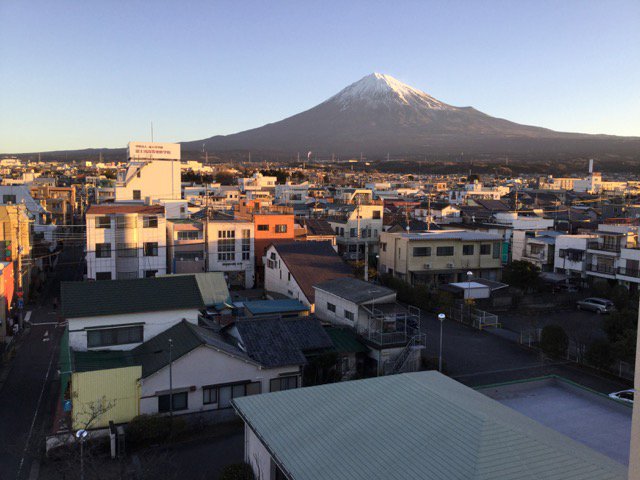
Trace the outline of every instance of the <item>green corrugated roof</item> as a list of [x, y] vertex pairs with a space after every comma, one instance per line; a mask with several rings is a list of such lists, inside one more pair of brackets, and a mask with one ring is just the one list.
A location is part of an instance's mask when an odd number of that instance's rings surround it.
[[437, 372], [420, 372], [330, 384], [234, 399], [233, 404], [240, 415], [261, 440], [277, 463], [290, 478], [298, 480], [351, 479], [357, 480], [374, 479], [394, 480], [417, 479], [440, 480], [462, 479], [469, 480], [565, 480], [569, 478], [584, 480], [626, 480], [626, 468], [605, 456], [528, 418], [521, 414]]
[[85, 372], [99, 370], [122, 368], [141, 364], [135, 358], [131, 351], [73, 351], [73, 372]]
[[62, 310], [63, 316], [67, 318], [135, 313], [168, 310], [199, 308], [203, 308], [204, 304], [197, 282], [192, 275], [186, 276], [173, 276], [93, 282], [63, 282], [61, 286]]
[[196, 279], [201, 295], [206, 306], [211, 306], [224, 303], [231, 303], [231, 298], [223, 272], [202, 272], [204, 273], [186, 274], [173, 274], [170, 276], [192, 276]]
[[333, 343], [335, 351], [341, 353], [361, 353], [368, 351], [367, 347], [360, 342], [352, 331], [348, 329], [336, 327], [325, 327], [325, 330], [331, 339]]

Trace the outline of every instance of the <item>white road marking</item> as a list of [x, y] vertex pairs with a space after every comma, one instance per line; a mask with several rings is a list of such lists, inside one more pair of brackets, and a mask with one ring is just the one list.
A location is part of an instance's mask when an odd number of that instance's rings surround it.
[[29, 322], [32, 312], [30, 309], [29, 311], [27, 311], [24, 317], [24, 321]]
[[48, 367], [43, 382], [41, 391], [38, 400], [29, 431], [28, 435], [20, 462], [16, 478], [18, 480], [20, 479], [20, 475], [22, 470], [29, 446], [36, 420], [40, 407], [47, 382], [47, 380], [50, 374], [55, 352], [55, 348], [52, 348], [51, 355]]

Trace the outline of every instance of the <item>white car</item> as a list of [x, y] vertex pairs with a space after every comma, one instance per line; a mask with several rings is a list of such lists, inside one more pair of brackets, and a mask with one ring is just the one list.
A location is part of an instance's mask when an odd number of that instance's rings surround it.
[[626, 390], [612, 393], [609, 394], [609, 397], [620, 401], [633, 404], [634, 402], [634, 391], [635, 390], [631, 389], [630, 390]]
[[615, 309], [613, 302], [609, 300], [601, 298], [591, 297], [577, 302], [577, 310], [586, 310], [594, 312], [600, 314], [605, 313], [609, 313]]

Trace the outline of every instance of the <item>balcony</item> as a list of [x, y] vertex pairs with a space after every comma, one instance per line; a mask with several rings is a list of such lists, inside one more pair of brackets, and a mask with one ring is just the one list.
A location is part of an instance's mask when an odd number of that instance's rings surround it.
[[610, 265], [596, 264], [597, 265], [590, 264], [586, 264], [586, 270], [593, 273], [607, 275], [615, 276], [616, 270], [614, 266]]
[[621, 249], [621, 245], [618, 243], [604, 243], [596, 241], [590, 241], [587, 246], [589, 250], [594, 250], [613, 253], [620, 253]]
[[617, 273], [624, 276], [636, 278], [640, 278], [640, 269], [636, 268], [631, 268], [619, 267]]

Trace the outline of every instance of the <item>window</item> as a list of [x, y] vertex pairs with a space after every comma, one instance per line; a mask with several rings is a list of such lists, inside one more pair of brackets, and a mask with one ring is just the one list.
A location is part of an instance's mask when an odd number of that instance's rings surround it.
[[275, 228], [275, 232], [278, 233], [286, 233], [287, 231], [287, 225], [285, 224], [281, 225], [276, 225]]
[[489, 255], [491, 252], [491, 245], [489, 244], [481, 244], [480, 247], [480, 254], [483, 255]]
[[135, 243], [131, 244], [125, 243], [119, 243], [116, 245], [117, 257], [138, 257], [137, 245]]
[[354, 321], [354, 313], [350, 311], [346, 310], [344, 310], [344, 314], [345, 318], [351, 321]]
[[414, 247], [413, 250], [413, 256], [416, 257], [422, 257], [431, 256], [431, 247]]
[[350, 231], [350, 237], [353, 238], [357, 237], [358, 235], [357, 228], [351, 228]]
[[109, 243], [97, 243], [96, 246], [96, 258], [110, 258], [111, 256], [111, 244]]
[[133, 190], [133, 200], [140, 200], [141, 198], [141, 191], [139, 190]]
[[251, 256], [251, 231], [248, 229], [244, 229], [242, 232], [242, 260], [250, 260]]
[[269, 231], [269, 225], [265, 224], [260, 224], [262, 225], [258, 225], [257, 228], [258, 231]]
[[218, 231], [218, 244], [217, 248], [218, 254], [218, 261], [230, 261], [235, 260], [235, 230], [229, 230], [227, 231]]
[[372, 213], [372, 219], [381, 219], [381, 212], [378, 210], [374, 210]]
[[95, 218], [95, 228], [102, 229], [109, 229], [111, 226], [111, 220], [109, 216], [101, 216]]
[[261, 393], [261, 386], [260, 382], [248, 382], [246, 383], [217, 386], [218, 409], [231, 407], [231, 400], [234, 398], [253, 395]]
[[144, 277], [147, 278], [151, 278], [156, 276], [158, 272], [158, 270], [145, 270], [144, 273]]
[[495, 242], [494, 244], [493, 242], [493, 258], [496, 259], [500, 258], [501, 249], [501, 245], [499, 242]]
[[16, 204], [16, 195], [3, 195], [3, 204]]
[[158, 242], [147, 242], [145, 243], [144, 244], [144, 256], [158, 256]]
[[116, 272], [116, 279], [121, 280], [135, 279], [139, 278], [137, 269], [136, 271], [127, 272], [121, 271]]
[[195, 231], [180, 231], [176, 232], [177, 234], [177, 240], [196, 240], [201, 239], [201, 232], [197, 231], [193, 230]]
[[143, 325], [133, 326], [110, 328], [91, 330], [87, 330], [87, 348], [93, 348], [136, 343], [141, 343], [143, 340]]
[[453, 256], [454, 254], [454, 247], [452, 246], [440, 246], [438, 247], [437, 248], [437, 256]]
[[470, 245], [463, 245], [463, 255], [473, 255], [474, 253], [474, 245], [472, 244], [468, 244]]
[[116, 217], [116, 227], [119, 229], [131, 229], [136, 227], [136, 217], [130, 216], [129, 217], [120, 215]]
[[327, 310], [328, 310], [335, 313], [336, 311], [336, 307], [335, 305], [331, 303], [327, 303]]
[[270, 392], [274, 392], [298, 388], [298, 376], [297, 375], [293, 376], [287, 376], [274, 379], [270, 380]]
[[172, 393], [172, 399], [173, 407], [171, 410], [170, 399], [170, 394], [162, 395], [158, 396], [158, 411], [161, 413], [172, 411], [188, 410], [188, 392], [181, 392], [179, 393]]
[[158, 226], [158, 220], [157, 216], [144, 216], [143, 219], [143, 228], [157, 228]]
[[383, 252], [386, 252], [387, 243], [385, 241], [384, 243], [380, 243], [380, 247]]
[[96, 272], [96, 280], [111, 280], [112, 278], [111, 272]]
[[213, 386], [209, 386], [207, 387], [203, 387], [203, 404], [207, 405], [209, 404], [213, 404], [217, 403], [217, 387]]

